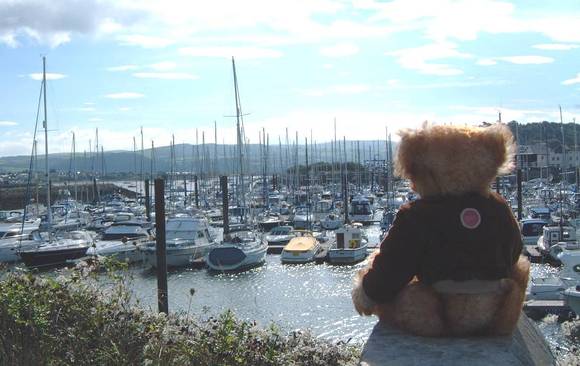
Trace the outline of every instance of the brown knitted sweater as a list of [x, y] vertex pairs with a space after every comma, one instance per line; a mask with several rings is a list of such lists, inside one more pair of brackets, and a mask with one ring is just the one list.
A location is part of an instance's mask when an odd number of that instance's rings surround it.
[[379, 303], [390, 301], [415, 276], [424, 283], [431, 284], [441, 280], [450, 280], [461, 281], [474, 279], [485, 280], [495, 280], [509, 276], [511, 269], [518, 259], [523, 247], [518, 224], [504, 199], [493, 192], [487, 197], [473, 192], [460, 196], [442, 196], [422, 199], [403, 205], [400, 209], [392, 226], [380, 247], [380, 253], [376, 256], [371, 268], [363, 280], [363, 286], [366, 294], [373, 300]]

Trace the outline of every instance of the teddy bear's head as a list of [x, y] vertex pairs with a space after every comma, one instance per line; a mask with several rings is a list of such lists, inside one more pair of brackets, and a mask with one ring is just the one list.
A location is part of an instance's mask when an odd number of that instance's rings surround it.
[[400, 132], [401, 140], [398, 149], [395, 165], [396, 173], [400, 176], [411, 180], [414, 190], [424, 197], [446, 194], [458, 195], [469, 192], [488, 193], [490, 184], [498, 174], [510, 172], [514, 165], [515, 144], [512, 133], [506, 125], [496, 124], [486, 127], [440, 125], [436, 126], [424, 124], [422, 128], [415, 130], [404, 130]]

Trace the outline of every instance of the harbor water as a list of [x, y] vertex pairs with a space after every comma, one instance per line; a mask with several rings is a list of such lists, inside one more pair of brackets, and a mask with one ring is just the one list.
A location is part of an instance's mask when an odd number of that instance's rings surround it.
[[[355, 273], [366, 265], [366, 261], [355, 265], [337, 266], [326, 264], [285, 265], [280, 263], [280, 255], [268, 255], [265, 265], [240, 273], [212, 273], [203, 268], [194, 268], [170, 270], [168, 275], [169, 303], [170, 312], [205, 317], [214, 316], [230, 309], [241, 319], [258, 322], [262, 327], [274, 324], [285, 331], [300, 330], [310, 330], [315, 336], [327, 339], [361, 344], [366, 340], [376, 322], [376, 318], [358, 316], [352, 304], [350, 294]], [[570, 353], [577, 353], [576, 344], [572, 335], [580, 330], [580, 320], [559, 322], [557, 316], [550, 315], [536, 322], [557, 357], [561, 358]], [[130, 286], [140, 305], [153, 311], [157, 309], [156, 274], [154, 270], [140, 266], [130, 268]], [[556, 274], [558, 270], [547, 265], [532, 264], [532, 276], [544, 277]], [[377, 243], [379, 230], [377, 226], [370, 226], [365, 228], [371, 244]]]

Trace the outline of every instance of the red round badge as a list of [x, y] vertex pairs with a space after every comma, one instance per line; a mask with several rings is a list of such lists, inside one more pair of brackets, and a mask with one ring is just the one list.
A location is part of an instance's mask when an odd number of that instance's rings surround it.
[[463, 226], [469, 229], [474, 229], [478, 227], [480, 225], [481, 221], [481, 217], [477, 209], [471, 208], [466, 208], [461, 212], [460, 217], [460, 219]]

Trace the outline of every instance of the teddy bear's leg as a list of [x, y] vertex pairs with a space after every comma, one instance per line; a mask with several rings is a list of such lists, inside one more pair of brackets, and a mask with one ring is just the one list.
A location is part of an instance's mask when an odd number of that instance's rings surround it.
[[511, 278], [502, 280], [502, 286], [505, 295], [502, 302], [499, 307], [491, 324], [489, 332], [494, 335], [508, 335], [512, 333], [516, 326], [522, 310], [529, 275], [530, 265], [529, 261], [525, 257], [521, 257], [514, 266], [512, 273]]
[[377, 307], [377, 314], [381, 322], [398, 328], [416, 335], [432, 337], [441, 336], [445, 335], [446, 331], [445, 323], [442, 317], [442, 303], [438, 294], [429, 286], [416, 282], [411, 282], [398, 294], [395, 300], [391, 303], [382, 304]]
[[450, 335], [454, 336], [477, 335], [483, 335], [488, 329], [502, 301], [503, 295], [499, 293], [485, 293], [483, 294], [442, 294], [446, 321]]

